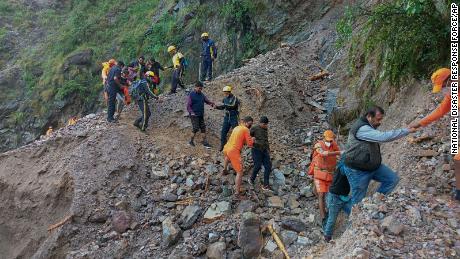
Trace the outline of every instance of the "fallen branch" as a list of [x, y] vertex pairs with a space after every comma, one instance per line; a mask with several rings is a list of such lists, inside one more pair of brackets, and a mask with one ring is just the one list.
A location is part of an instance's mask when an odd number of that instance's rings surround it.
[[290, 258], [287, 252], [283, 243], [277, 234], [274, 230], [272, 224], [268, 225], [268, 229], [273, 237], [278, 246], [285, 256], [286, 259], [290, 259]]
[[189, 205], [193, 202], [194, 198], [192, 197], [188, 197], [190, 198], [186, 198], [182, 200], [180, 200], [175, 202], [176, 205]]
[[224, 215], [222, 215], [217, 217], [216, 217], [212, 219], [203, 219], [203, 221], [202, 222], [206, 224], [209, 224], [222, 219], [224, 218]]
[[66, 217], [61, 221], [55, 224], [48, 227], [48, 232], [50, 232], [55, 229], [63, 225], [69, 221], [73, 218], [73, 215], [70, 215]]
[[308, 79], [311, 81], [314, 81], [325, 78], [325, 77], [329, 76], [329, 72], [327, 71], [322, 71], [314, 75], [309, 77]]

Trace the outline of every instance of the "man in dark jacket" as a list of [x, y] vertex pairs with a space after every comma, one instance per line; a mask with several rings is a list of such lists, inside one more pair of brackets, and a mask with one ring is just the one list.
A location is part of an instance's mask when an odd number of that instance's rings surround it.
[[217, 49], [213, 40], [209, 38], [209, 34], [207, 32], [203, 32], [201, 36], [201, 45], [202, 49], [201, 56], [201, 68], [200, 81], [208, 81], [212, 80], [212, 68], [214, 60], [217, 58]]
[[339, 162], [336, 170], [334, 176], [332, 183], [329, 189], [329, 192], [326, 197], [326, 201], [328, 212], [326, 218], [325, 224], [323, 225], [324, 237], [328, 243], [331, 239], [336, 221], [336, 220], [341, 210], [343, 210], [348, 216], [351, 212], [351, 206], [352, 208], [351, 200], [349, 194], [350, 190], [350, 186], [348, 180], [346, 176], [343, 172], [343, 163]]
[[252, 156], [254, 164], [253, 172], [251, 178], [250, 176], [249, 182], [251, 185], [255, 185], [255, 180], [259, 171], [260, 171], [262, 164], [264, 167], [264, 182], [262, 188], [265, 192], [270, 190], [269, 181], [269, 177], [271, 170], [271, 163], [269, 146], [268, 135], [268, 125], [269, 119], [265, 116], [260, 117], [260, 124], [250, 129], [250, 135], [255, 139], [254, 144], [252, 150]]
[[223, 104], [216, 106], [216, 109], [221, 110], [225, 110], [225, 114], [221, 132], [221, 145], [219, 150], [222, 151], [227, 141], [227, 135], [230, 130], [238, 126], [239, 116], [239, 108], [240, 102], [237, 97], [232, 94], [232, 90], [231, 86], [224, 86], [223, 90], [225, 97], [223, 100]]
[[120, 61], [117, 64], [110, 69], [107, 79], [108, 91], [108, 102], [107, 121], [111, 123], [113, 123], [117, 121], [114, 119], [114, 115], [116, 107], [116, 99], [117, 93], [119, 94], [123, 94], [122, 89], [123, 87], [121, 79], [121, 74], [122, 70], [124, 67], [124, 63]]
[[130, 65], [130, 67], [132, 67], [136, 68], [137, 74], [137, 79], [143, 79], [145, 76], [145, 72], [146, 74], [147, 70], [145, 62], [145, 58], [144, 56], [140, 56], [136, 61], [133, 61]]
[[204, 105], [206, 104], [215, 107], [214, 103], [208, 100], [208, 98], [202, 93], [203, 85], [200, 81], [195, 83], [195, 87], [193, 91], [191, 91], [187, 99], [187, 108], [191, 121], [193, 129], [193, 134], [189, 143], [191, 146], [195, 146], [194, 141], [197, 132], [200, 131], [203, 135], [203, 145], [207, 148], [212, 148], [207, 141], [206, 134], [206, 128], [204, 120]]
[[132, 88], [130, 93], [137, 103], [139, 108], [140, 113], [140, 117], [136, 119], [133, 125], [140, 129], [141, 131], [145, 131], [148, 126], [148, 122], [151, 115], [151, 113], [148, 101], [151, 97], [158, 100], [158, 98], [150, 89], [150, 85], [152, 82], [153, 71], [152, 74], [146, 73], [145, 78], [137, 81], [132, 84]]
[[348, 139], [346, 150], [343, 156], [343, 160], [345, 164], [343, 169], [349, 181], [352, 191], [352, 204], [358, 203], [365, 197], [370, 181], [374, 180], [381, 183], [377, 191], [383, 194], [388, 194], [395, 188], [399, 180], [399, 176], [389, 168], [382, 163], [382, 158], [380, 148], [380, 143], [389, 142], [399, 139], [417, 130], [413, 128], [404, 128], [382, 132], [376, 129], [380, 126], [384, 116], [384, 110], [380, 107], [376, 106], [369, 109], [363, 117], [358, 119], [350, 129]]

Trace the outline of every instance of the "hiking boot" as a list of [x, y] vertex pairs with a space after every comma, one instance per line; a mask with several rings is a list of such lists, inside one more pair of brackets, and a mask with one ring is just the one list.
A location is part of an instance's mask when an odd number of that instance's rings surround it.
[[189, 144], [190, 146], [194, 147], [195, 145], [193, 141], [190, 141]]
[[260, 188], [264, 191], [271, 191], [271, 189], [269, 185], [264, 185]]
[[117, 123], [117, 120], [113, 119], [109, 120], [106, 121], [109, 123]]
[[211, 147], [211, 145], [207, 142], [203, 142], [203, 146], [208, 149], [212, 148]]

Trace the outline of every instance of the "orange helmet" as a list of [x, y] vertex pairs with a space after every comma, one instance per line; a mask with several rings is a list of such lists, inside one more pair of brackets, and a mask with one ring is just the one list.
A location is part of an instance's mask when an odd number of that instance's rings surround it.
[[446, 80], [450, 77], [451, 73], [451, 70], [447, 68], [442, 68], [437, 70], [432, 74], [431, 79], [433, 84], [433, 88], [432, 92], [435, 93], [436, 93], [440, 92], [445, 81]]
[[335, 134], [330, 130], [326, 130], [323, 135], [324, 135], [325, 140], [328, 141], [333, 141], [335, 138]]

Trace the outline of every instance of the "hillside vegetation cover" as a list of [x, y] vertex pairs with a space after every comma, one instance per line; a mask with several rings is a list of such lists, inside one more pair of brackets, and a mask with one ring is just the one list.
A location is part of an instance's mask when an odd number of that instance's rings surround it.
[[[426, 78], [431, 72], [440, 67], [448, 65], [449, 51], [449, 34], [450, 30], [449, 7], [453, 1], [411, 0], [390, 0], [371, 7], [364, 7], [364, 2], [349, 6], [343, 17], [337, 24], [337, 29], [339, 36], [337, 43], [339, 47], [350, 43], [349, 59], [352, 74], [356, 63], [366, 64], [375, 57], [381, 72], [376, 81], [377, 85], [387, 79], [392, 85], [397, 86], [407, 77]], [[364, 53], [364, 60], [361, 59]]]

